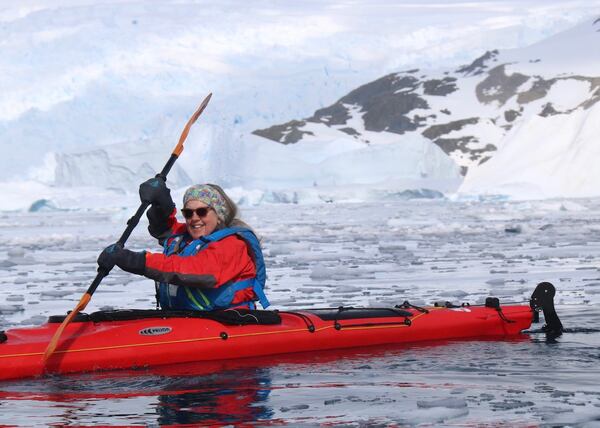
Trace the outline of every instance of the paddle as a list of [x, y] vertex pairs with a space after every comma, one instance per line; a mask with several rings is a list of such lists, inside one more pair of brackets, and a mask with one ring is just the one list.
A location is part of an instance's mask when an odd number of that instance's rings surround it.
[[[68, 324], [75, 318], [77, 314], [84, 310], [103, 278], [109, 274], [110, 269], [99, 268], [95, 278], [87, 290], [73, 310], [67, 315], [52, 337], [44, 353], [44, 362], [45, 364], [56, 349], [60, 337]], [[169, 159], [162, 170], [157, 176], [165, 181], [169, 172], [183, 150], [183, 145], [189, 133], [191, 127], [196, 121], [206, 107], [213, 93], [210, 93], [203, 101], [197, 110], [188, 121]], [[117, 242], [123, 246], [138, 223], [141, 217], [148, 207], [148, 203], [142, 202], [134, 216], [127, 221], [127, 227]]]

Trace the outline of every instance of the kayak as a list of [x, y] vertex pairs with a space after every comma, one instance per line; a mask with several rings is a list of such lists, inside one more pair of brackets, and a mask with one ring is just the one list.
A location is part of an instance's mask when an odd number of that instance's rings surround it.
[[43, 326], [13, 329], [0, 333], [0, 380], [28, 378], [51, 374], [62, 374], [97, 371], [147, 368], [176, 364], [244, 358], [303, 352], [311, 352], [392, 344], [459, 339], [500, 338], [514, 336], [529, 328], [542, 309], [547, 323], [555, 314], [553, 306], [554, 287], [549, 283], [541, 283], [536, 289], [529, 304], [500, 305], [497, 298], [488, 298], [485, 305], [454, 305], [447, 302], [428, 307], [417, 307], [406, 301], [392, 308], [361, 308], [347, 307], [286, 311], [230, 310], [206, 312], [149, 310], [118, 310], [79, 314], [65, 329], [55, 351], [46, 362], [43, 358], [44, 350], [65, 316], [51, 316]]

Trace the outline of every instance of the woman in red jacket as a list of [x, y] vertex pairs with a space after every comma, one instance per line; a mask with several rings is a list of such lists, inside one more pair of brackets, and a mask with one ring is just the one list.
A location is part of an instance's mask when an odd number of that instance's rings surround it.
[[236, 217], [237, 207], [219, 186], [212, 184], [201, 184], [190, 187], [184, 194], [182, 212], [186, 223], [179, 223], [176, 218], [176, 211], [169, 190], [161, 178], [153, 178], [140, 185], [140, 200], [152, 204], [147, 214], [150, 222], [149, 231], [163, 246], [163, 253], [135, 252], [114, 244], [106, 248], [99, 257], [98, 264], [107, 270], [116, 265], [126, 271], [146, 276], [157, 281], [159, 302], [163, 309], [191, 310], [207, 310], [235, 308], [239, 307], [254, 309], [258, 299], [264, 308], [269, 305], [263, 291], [266, 278], [264, 262], [259, 242], [250, 228]]

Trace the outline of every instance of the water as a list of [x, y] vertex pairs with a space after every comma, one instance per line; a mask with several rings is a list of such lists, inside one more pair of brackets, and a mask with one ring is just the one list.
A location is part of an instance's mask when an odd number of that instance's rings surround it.
[[[441, 300], [479, 302], [493, 294], [503, 301], [526, 301], [538, 281], [549, 280], [557, 286], [557, 310], [568, 332], [549, 342], [536, 324], [530, 333], [504, 341], [459, 341], [293, 355], [162, 368], [145, 371], [90, 374], [0, 383], [0, 424], [23, 426], [74, 425], [281, 425], [304, 426], [326, 425], [369, 426], [600, 426], [600, 263], [599, 199], [573, 201], [464, 203], [440, 201], [311, 206], [279, 205], [244, 209], [245, 218], [262, 234], [269, 271], [269, 295], [276, 308], [398, 304], [407, 299], [417, 304]], [[61, 313], [73, 307], [93, 278], [98, 248], [117, 239], [132, 209], [113, 212], [78, 212], [11, 214], [0, 217], [0, 236], [6, 244], [0, 252], [0, 325], [4, 328], [42, 323], [47, 315]], [[152, 283], [115, 270], [99, 287], [87, 311], [113, 307], [153, 308]], [[141, 224], [129, 241], [133, 248], [152, 248]]]

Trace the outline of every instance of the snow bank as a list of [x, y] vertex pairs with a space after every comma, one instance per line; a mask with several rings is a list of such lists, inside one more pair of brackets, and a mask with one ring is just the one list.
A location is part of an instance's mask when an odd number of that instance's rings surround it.
[[23, 211], [38, 212], [36, 211], [83, 210], [113, 211], [140, 204], [136, 197], [119, 190], [106, 189], [95, 187], [86, 187], [82, 186], [75, 189], [71, 189], [63, 187], [56, 187], [33, 181], [20, 181], [18, 182], [0, 182], [0, 193], [1, 197], [0, 212]]
[[468, 174], [458, 193], [504, 194], [517, 198], [532, 199], [572, 196], [576, 197], [595, 196], [600, 195], [600, 171], [597, 167], [597, 161], [600, 157], [600, 102], [588, 110], [580, 109], [568, 115], [560, 114], [547, 117], [533, 116], [524, 122], [507, 135], [503, 146], [493, 158]]

